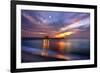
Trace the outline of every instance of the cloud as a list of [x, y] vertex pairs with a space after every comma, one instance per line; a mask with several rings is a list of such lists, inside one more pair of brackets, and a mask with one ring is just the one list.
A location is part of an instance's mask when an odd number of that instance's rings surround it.
[[[40, 36], [43, 35], [41, 36], [47, 35], [51, 36], [55, 34], [53, 33], [56, 33], [54, 26], [52, 26], [45, 22], [45, 23], [40, 21], [43, 21], [41, 20], [37, 20], [34, 18], [35, 17], [28, 14], [23, 12], [22, 15], [23, 16], [30, 22], [32, 23], [30, 25], [25, 23], [22, 21], [23, 22], [22, 29], [23, 30], [25, 30], [21, 32], [25, 33], [22, 35], [27, 36], [27, 35], [34, 36]], [[28, 25], [32, 27], [27, 27]], [[27, 33], [23, 32], [26, 31], [27, 31]], [[27, 26], [26, 27], [26, 25], [27, 25]], [[30, 33], [30, 34], [29, 35], [29, 33]]]
[[90, 23], [90, 18], [89, 17], [85, 18], [81, 20], [82, 19], [74, 21], [73, 23], [65, 26], [60, 29], [61, 32], [66, 31], [72, 29], [76, 29], [82, 27], [89, 27]]

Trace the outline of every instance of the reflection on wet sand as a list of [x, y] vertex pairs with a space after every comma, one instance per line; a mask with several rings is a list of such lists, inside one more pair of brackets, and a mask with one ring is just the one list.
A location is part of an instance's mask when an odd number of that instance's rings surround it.
[[46, 55], [48, 55], [49, 43], [49, 39], [44, 39], [43, 42], [43, 48], [42, 55], [48, 56]]
[[64, 52], [63, 51], [65, 48], [65, 43], [63, 41], [59, 41], [58, 43], [57, 41], [57, 47], [60, 52]]
[[[41, 55], [44, 56], [53, 57], [66, 60], [67, 60], [71, 59], [65, 55], [65, 52], [69, 52], [71, 45], [71, 43], [70, 42], [66, 42], [66, 43], [62, 40], [61, 40], [54, 42], [52, 43], [54, 44], [50, 44], [50, 42], [53, 42], [49, 40], [51, 39], [46, 38], [48, 39], [44, 39], [42, 45], [43, 43], [43, 49]], [[52, 55], [48, 54], [49, 50], [53, 50], [51, 49], [56, 49], [56, 51], [60, 52], [54, 55], [50, 54]], [[50, 46], [57, 46], [54, 48], [50, 48]]]
[[66, 56], [62, 54], [56, 54], [54, 57], [61, 59], [68, 60], [70, 60], [70, 57]]

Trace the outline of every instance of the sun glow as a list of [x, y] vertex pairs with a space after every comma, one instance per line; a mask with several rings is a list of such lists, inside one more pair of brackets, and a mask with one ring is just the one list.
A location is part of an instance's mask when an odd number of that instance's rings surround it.
[[55, 35], [56, 38], [60, 38], [73, 34], [75, 32], [66, 32], [59, 34]]

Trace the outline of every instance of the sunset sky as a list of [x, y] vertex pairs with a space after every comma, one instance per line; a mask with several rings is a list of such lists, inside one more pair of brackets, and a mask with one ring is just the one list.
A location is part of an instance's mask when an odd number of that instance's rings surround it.
[[[59, 12], [53, 11], [55, 12], [51, 11], [43, 11], [27, 10], [22, 10], [21, 13], [21, 27], [22, 37], [41, 37], [48, 36], [52, 38], [59, 35], [60, 34], [64, 33], [66, 34], [65, 37], [68, 36], [70, 36], [70, 38], [89, 38], [90, 36], [89, 37], [90, 33], [90, 14], [88, 13], [70, 12]], [[69, 33], [71, 34], [68, 34]]]

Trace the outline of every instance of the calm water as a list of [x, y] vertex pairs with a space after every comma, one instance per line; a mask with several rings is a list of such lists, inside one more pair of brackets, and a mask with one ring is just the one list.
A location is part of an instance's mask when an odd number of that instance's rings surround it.
[[[74, 60], [89, 59], [90, 57], [90, 41], [87, 39], [67, 39], [69, 40], [63, 39], [57, 40], [56, 38], [55, 40], [53, 39], [54, 40], [50, 39], [48, 40], [22, 40], [22, 51], [25, 51], [31, 53], [38, 54], [42, 55], [40, 54], [44, 52], [45, 53], [46, 53], [50, 56], [54, 56], [60, 58], [58, 57], [62, 57], [62, 54], [64, 59], [66, 56], [70, 58], [70, 60]], [[25, 58], [25, 55], [22, 55], [22, 58]]]

